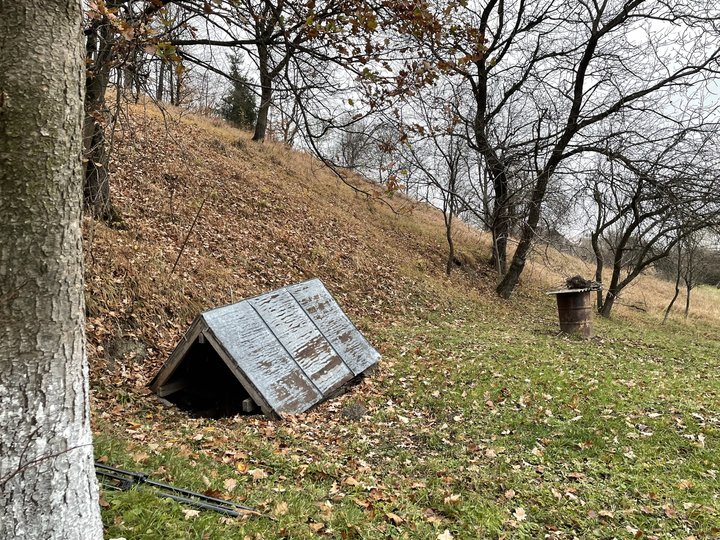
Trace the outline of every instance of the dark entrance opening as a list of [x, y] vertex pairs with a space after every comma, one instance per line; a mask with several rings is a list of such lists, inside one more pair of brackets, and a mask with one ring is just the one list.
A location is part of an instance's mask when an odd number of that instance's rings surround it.
[[196, 417], [222, 418], [243, 414], [260, 414], [261, 412], [240, 382], [212, 347], [206, 342], [195, 341], [191, 346], [184, 361], [173, 374], [163, 388], [166, 399]]

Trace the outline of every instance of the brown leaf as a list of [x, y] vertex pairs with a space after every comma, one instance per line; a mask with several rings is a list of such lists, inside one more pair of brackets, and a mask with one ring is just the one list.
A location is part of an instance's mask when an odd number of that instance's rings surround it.
[[235, 490], [238, 481], [232, 478], [229, 478], [224, 480], [223, 485], [225, 490], [229, 493], [230, 493]]
[[692, 481], [685, 479], [683, 479], [679, 481], [678, 486], [679, 488], [684, 490], [688, 490], [694, 487], [694, 483]]
[[284, 501], [283, 501], [281, 502], [280, 502], [275, 506], [274, 513], [277, 516], [286, 514], [288, 511], [288, 503]]
[[145, 452], [140, 452], [132, 455], [135, 462], [140, 463], [144, 462], [145, 461], [149, 458], [149, 455]]
[[254, 480], [259, 480], [264, 479], [268, 477], [268, 473], [262, 469], [259, 468], [257, 469], [248, 470], [247, 472], [251, 475]]
[[663, 506], [663, 509], [665, 514], [668, 518], [672, 518], [676, 517], [677, 513], [676, 509], [672, 506], [668, 504], [667, 504]]
[[321, 522], [314, 522], [309, 524], [309, 527], [313, 532], [317, 533], [321, 531], [325, 526], [325, 524]]

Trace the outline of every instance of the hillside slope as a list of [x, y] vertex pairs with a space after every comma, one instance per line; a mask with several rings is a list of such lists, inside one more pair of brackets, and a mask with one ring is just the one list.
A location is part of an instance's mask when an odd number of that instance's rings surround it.
[[[672, 294], [671, 285], [646, 276], [625, 296], [614, 320], [596, 320], [597, 339], [582, 341], [558, 336], [554, 301], [543, 293], [571, 273], [590, 273], [582, 262], [547, 249], [537, 254], [513, 300], [503, 302], [494, 296], [487, 237], [466, 226], [456, 231], [459, 264], [449, 279], [444, 275], [445, 241], [440, 213], [397, 196], [382, 202], [354, 192], [309, 157], [275, 144], [253, 144], [248, 135], [217, 122], [175, 111], [164, 115], [151, 107], [132, 107], [116, 140], [112, 167], [114, 200], [125, 221], [119, 230], [86, 219], [85, 239], [88, 334], [96, 453], [100, 461], [150, 473], [153, 478], [243, 502], [276, 517], [230, 520], [208, 513], [188, 514], [145, 493], [104, 494], [105, 532], [112, 537], [143, 538], [498, 538], [654, 536], [666, 538], [713, 537], [720, 515], [716, 478], [720, 465], [720, 356], [718, 291], [698, 290], [690, 323], [676, 317], [663, 327], [660, 312]], [[161, 404], [145, 387], [198, 312], [312, 277], [320, 277], [383, 356], [379, 370], [347, 394], [280, 424], [253, 415], [210, 420]]]
[[[428, 309], [448, 296], [482, 293], [492, 299], [492, 275], [485, 262], [489, 249], [484, 238], [465, 227], [458, 230], [459, 259], [466, 262], [449, 281], [444, 278], [445, 241], [440, 213], [398, 196], [385, 200], [371, 199], [349, 188], [311, 158], [274, 143], [251, 144], [248, 134], [209, 120], [194, 117], [164, 118], [155, 109], [134, 109], [115, 145], [112, 167], [114, 201], [125, 222], [120, 230], [86, 220], [86, 271], [88, 311], [94, 345], [103, 347], [92, 358], [112, 360], [115, 339], [139, 338], [163, 359], [187, 323], [201, 310], [231, 302], [312, 277], [322, 278], [353, 318], [392, 321], [416, 309]], [[377, 189], [358, 180], [363, 190]]]
[[[558, 286], [566, 276], [576, 273], [591, 274], [590, 267], [576, 259], [545, 249], [530, 266], [513, 301], [507, 307], [493, 296], [494, 275], [487, 262], [491, 253], [487, 236], [461, 224], [455, 232], [459, 266], [449, 280], [443, 273], [446, 250], [441, 213], [400, 196], [372, 199], [350, 189], [312, 158], [275, 143], [253, 144], [246, 133], [228, 127], [221, 122], [171, 111], [163, 114], [150, 106], [132, 108], [116, 141], [112, 164], [114, 202], [124, 218], [124, 227], [118, 230], [87, 220], [85, 230], [87, 300], [94, 360], [110, 360], [129, 346], [125, 337], [148, 346], [150, 359], [164, 359], [185, 326], [199, 311], [313, 277], [322, 278], [352, 316], [380, 321], [391, 321], [461, 295], [492, 305], [494, 309], [525, 309], [529, 302], [548, 304], [541, 291]], [[672, 295], [671, 284], [645, 277], [627, 293], [627, 304], [658, 314]], [[695, 292], [693, 317], [703, 324], [720, 322], [720, 307], [713, 290]], [[379, 191], [376, 187], [355, 179], [362, 191]]]

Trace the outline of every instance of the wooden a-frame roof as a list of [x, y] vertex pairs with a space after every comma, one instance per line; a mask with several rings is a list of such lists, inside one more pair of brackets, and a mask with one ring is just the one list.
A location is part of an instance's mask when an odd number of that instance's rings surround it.
[[171, 355], [150, 384], [151, 389], [162, 397], [173, 393], [188, 383], [172, 379], [183, 362], [196, 361], [189, 353], [193, 343], [208, 343], [222, 360], [266, 416], [275, 418], [303, 412], [338, 392], [343, 386], [376, 364], [381, 357], [354, 325], [319, 279], [312, 279], [230, 305], [206, 311], [197, 316]]

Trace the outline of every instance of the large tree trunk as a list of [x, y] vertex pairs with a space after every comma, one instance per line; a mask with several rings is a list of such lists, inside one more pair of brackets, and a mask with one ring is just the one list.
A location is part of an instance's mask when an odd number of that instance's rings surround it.
[[[599, 242], [602, 228], [602, 210], [600, 206], [602, 202], [599, 197], [595, 199], [598, 206], [598, 217], [597, 217], [595, 230], [591, 233], [591, 243], [595, 258], [596, 265], [595, 274], [595, 280], [598, 284], [603, 282], [604, 259]], [[598, 289], [596, 293], [596, 307], [598, 312], [602, 310], [603, 304], [603, 298], [602, 289]]]
[[102, 539], [97, 483], [94, 473], [88, 402], [88, 378], [84, 334], [84, 310], [80, 218], [82, 201], [83, 170], [81, 165], [84, 57], [81, 30], [82, 1], [78, 0], [0, 0], [0, 161], [0, 427], [0, 539]]
[[86, 49], [89, 63], [86, 75], [85, 115], [83, 128], [85, 169], [84, 198], [84, 206], [93, 217], [111, 222], [120, 220], [111, 203], [109, 184], [109, 160], [105, 140], [105, 126], [107, 119], [105, 96], [111, 71], [112, 44], [110, 22], [104, 18], [92, 26]]
[[616, 299], [623, 287], [623, 283], [620, 282], [620, 277], [622, 269], [620, 259], [616, 254], [613, 266], [613, 270], [609, 284], [602, 307], [599, 311], [600, 315], [606, 318], [609, 318]]
[[486, 164], [486, 172], [491, 174], [494, 194], [494, 201], [490, 225], [493, 247], [490, 264], [495, 267], [499, 275], [504, 275], [507, 270], [507, 250], [510, 228], [508, 180], [505, 165], [498, 156], [495, 150], [488, 141], [485, 131], [484, 121], [481, 116], [477, 115], [475, 121], [475, 141]]
[[542, 211], [542, 205], [544, 201], [548, 183], [553, 172], [558, 158], [554, 154], [553, 161], [538, 176], [530, 201], [527, 219], [523, 224], [520, 240], [516, 248], [509, 268], [496, 288], [497, 294], [505, 299], [509, 298], [517, 285], [534, 242]]
[[508, 203], [507, 182], [506, 176], [504, 172], [496, 177], [494, 183], [495, 199], [491, 229], [493, 244], [493, 248], [491, 260], [491, 265], [495, 267], [499, 275], [504, 275], [507, 270], [507, 249], [510, 232], [510, 224]]
[[258, 63], [261, 89], [261, 96], [255, 128], [252, 140], [260, 142], [265, 140], [268, 123], [268, 116], [272, 98], [272, 81], [268, 64], [269, 56], [267, 49], [264, 45], [260, 44], [258, 47]]

